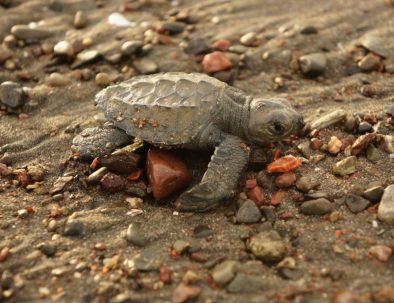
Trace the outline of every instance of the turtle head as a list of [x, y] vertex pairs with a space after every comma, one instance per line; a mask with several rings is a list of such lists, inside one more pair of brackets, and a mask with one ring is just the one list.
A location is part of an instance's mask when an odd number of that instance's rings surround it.
[[248, 137], [253, 143], [262, 144], [278, 141], [292, 134], [299, 132], [305, 126], [302, 116], [293, 109], [288, 101], [283, 99], [264, 99], [256, 98], [251, 101], [250, 108], [250, 113], [247, 132]]

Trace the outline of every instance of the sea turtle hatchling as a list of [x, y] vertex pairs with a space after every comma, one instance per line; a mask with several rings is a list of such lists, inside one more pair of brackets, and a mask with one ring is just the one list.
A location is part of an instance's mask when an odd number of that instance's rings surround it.
[[[267, 99], [248, 96], [240, 90], [204, 74], [194, 73], [171, 72], [136, 77], [124, 82], [105, 88], [95, 96], [97, 107], [104, 111], [106, 118], [113, 122], [115, 127], [131, 136], [139, 138], [156, 146], [195, 149], [214, 149], [213, 155], [201, 182], [179, 196], [176, 202], [177, 207], [184, 211], [207, 211], [217, 206], [220, 202], [233, 196], [240, 176], [248, 161], [249, 151], [245, 142], [264, 144], [278, 140], [298, 131], [304, 126], [302, 116], [294, 110], [285, 99]], [[86, 150], [86, 145], [92, 144], [92, 138], [79, 136], [72, 141], [76, 150]], [[111, 137], [96, 133], [93, 138], [108, 138], [113, 147], [120, 144], [122, 134]], [[94, 132], [100, 132], [99, 128]]]

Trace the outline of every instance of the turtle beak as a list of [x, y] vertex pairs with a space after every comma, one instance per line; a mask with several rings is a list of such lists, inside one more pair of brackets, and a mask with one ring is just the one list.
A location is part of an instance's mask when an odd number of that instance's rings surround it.
[[301, 130], [305, 127], [305, 123], [302, 116], [300, 116], [297, 122], [297, 127], [300, 131]]

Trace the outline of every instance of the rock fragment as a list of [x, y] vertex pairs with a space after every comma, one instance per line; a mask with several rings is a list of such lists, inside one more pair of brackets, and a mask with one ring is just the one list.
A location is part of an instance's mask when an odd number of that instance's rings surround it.
[[220, 286], [222, 286], [230, 282], [234, 277], [237, 271], [239, 266], [239, 262], [231, 260], [227, 260], [215, 266], [213, 270], [212, 271], [212, 277], [216, 284]]
[[79, 11], [76, 12], [74, 17], [73, 24], [76, 29], [80, 29], [85, 27], [87, 23], [87, 17], [84, 11], [79, 10]]
[[147, 244], [147, 240], [144, 234], [144, 231], [136, 224], [134, 223], [129, 225], [127, 230], [126, 233], [126, 240], [131, 243], [137, 246], [143, 247], [144, 246]]
[[223, 71], [228, 69], [232, 67], [232, 63], [231, 62], [226, 56], [223, 52], [217, 51], [214, 52], [206, 55], [205, 55], [202, 62], [203, 67], [205, 72], [208, 73], [213, 73]]
[[137, 170], [140, 158], [138, 154], [130, 152], [118, 152], [110, 155], [105, 155], [98, 158], [98, 162], [101, 166], [105, 167], [110, 171], [116, 174], [131, 174]]
[[27, 25], [15, 25], [11, 28], [11, 32], [16, 38], [24, 40], [38, 40], [47, 38], [51, 36], [53, 34], [50, 30], [42, 28], [36, 27], [31, 27]]
[[344, 176], [352, 174], [357, 171], [356, 170], [357, 158], [354, 156], [350, 156], [338, 162], [333, 165], [333, 173], [337, 175]]
[[317, 119], [311, 123], [311, 128], [319, 130], [328, 127], [337, 123], [345, 119], [345, 118], [347, 114], [345, 110], [340, 109], [327, 114]]
[[316, 76], [322, 74], [326, 69], [327, 62], [326, 55], [322, 53], [314, 53], [312, 54], [304, 55], [299, 58], [299, 65], [302, 72], [304, 74], [308, 76]]
[[9, 107], [13, 109], [19, 108], [20, 107], [24, 105], [25, 101], [25, 94], [21, 86], [17, 83], [9, 81], [6, 81], [0, 84], [0, 102]]
[[390, 185], [385, 189], [378, 208], [378, 218], [382, 221], [390, 224], [394, 224], [394, 185]]
[[252, 237], [249, 243], [249, 248], [254, 256], [259, 259], [265, 262], [277, 262], [281, 261], [284, 257], [286, 253], [287, 249], [285, 243], [277, 232], [273, 230], [263, 231]]
[[324, 198], [318, 198], [320, 199], [310, 200], [303, 203], [302, 204], [300, 208], [300, 212], [306, 215], [324, 215], [332, 212], [334, 208], [333, 209], [333, 204], [328, 200]]
[[345, 203], [351, 212], [356, 213], [360, 212], [366, 209], [370, 204], [370, 203], [368, 200], [356, 195], [352, 194], [348, 194], [345, 199]]
[[262, 216], [260, 210], [256, 205], [254, 201], [250, 200], [246, 200], [242, 205], [237, 212], [236, 217], [237, 222], [242, 223], [250, 224], [259, 222]]
[[107, 192], [112, 193], [118, 192], [124, 190], [126, 186], [127, 182], [124, 178], [118, 175], [108, 172], [102, 177], [100, 181], [102, 189]]
[[363, 192], [363, 197], [368, 200], [372, 203], [376, 203], [380, 202], [384, 192], [384, 188], [381, 186], [375, 186], [370, 188], [369, 188]]

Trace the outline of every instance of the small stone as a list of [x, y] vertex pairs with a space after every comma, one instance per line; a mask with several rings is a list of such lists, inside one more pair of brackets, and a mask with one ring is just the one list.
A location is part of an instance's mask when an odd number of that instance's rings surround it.
[[333, 173], [337, 175], [344, 176], [352, 174], [357, 171], [356, 170], [357, 158], [354, 156], [350, 156], [338, 162], [333, 165]]
[[52, 35], [52, 32], [46, 29], [42, 28], [38, 28], [38, 27], [34, 28], [27, 25], [15, 25], [11, 28], [11, 32], [16, 38], [24, 40], [38, 40], [47, 38]]
[[369, 145], [366, 151], [366, 155], [367, 159], [371, 161], [371, 162], [375, 162], [381, 159], [379, 151], [376, 147], [371, 144], [372, 145]]
[[204, 55], [211, 52], [212, 50], [212, 48], [202, 39], [197, 39], [189, 41], [187, 46], [184, 50], [185, 53], [192, 55]]
[[80, 11], [77, 11], [74, 17], [73, 24], [76, 29], [80, 29], [85, 27], [87, 23], [87, 17], [85, 13], [84, 12], [79, 10]]
[[201, 287], [195, 286], [189, 286], [183, 283], [180, 283], [175, 289], [173, 293], [172, 302], [175, 303], [185, 303], [192, 299], [196, 298], [200, 295], [201, 291]]
[[187, 251], [191, 246], [190, 242], [182, 240], [176, 240], [173, 245], [173, 249], [177, 252], [176, 253], [180, 255]]
[[118, 175], [117, 175], [110, 172], [108, 173], [107, 173], [102, 177], [100, 181], [102, 190], [112, 193], [118, 192], [124, 190], [127, 182], [126, 179]]
[[282, 191], [277, 191], [279, 192], [272, 192], [271, 194], [270, 205], [272, 206], [276, 206], [280, 204], [283, 200], [286, 195], [286, 192]]
[[328, 143], [328, 150], [330, 153], [335, 155], [336, 154], [340, 152], [342, 146], [342, 142], [336, 136], [332, 136], [330, 139], [330, 141]]
[[228, 69], [232, 67], [232, 63], [231, 62], [226, 56], [223, 52], [217, 51], [214, 52], [206, 55], [205, 55], [202, 62], [203, 67], [205, 72], [208, 73], [213, 73], [223, 71]]
[[371, 246], [368, 250], [368, 255], [375, 258], [380, 261], [382, 262], [386, 262], [389, 260], [393, 253], [393, 251], [391, 247], [382, 245], [373, 245], [375, 246]]
[[113, 80], [113, 76], [112, 78], [108, 73], [102, 72], [101, 72], [97, 74], [95, 78], [95, 81], [98, 86], [105, 87], [109, 85], [110, 85]]
[[275, 179], [275, 185], [280, 188], [287, 188], [293, 186], [296, 181], [296, 176], [294, 172], [286, 172], [279, 176]]
[[388, 153], [393, 154], [394, 152], [394, 136], [390, 135], [384, 135], [383, 138], [383, 144], [384, 150]]
[[373, 129], [373, 128], [371, 124], [365, 121], [363, 121], [359, 124], [358, 128], [358, 132], [361, 134], [364, 134], [372, 131]]
[[193, 231], [193, 237], [196, 238], [204, 238], [209, 237], [213, 235], [214, 235], [214, 230], [212, 230], [209, 226], [204, 224], [200, 224], [195, 227]]
[[56, 55], [64, 56], [68, 56], [70, 57], [74, 55], [74, 50], [72, 45], [68, 41], [62, 40], [64, 41], [61, 41], [56, 44], [55, 45], [53, 50]]
[[48, 85], [54, 87], [60, 87], [68, 85], [70, 83], [70, 79], [65, 76], [65, 75], [55, 72], [53, 73], [52, 73], [48, 76], [47, 81]]
[[6, 177], [11, 175], [12, 173], [12, 169], [8, 167], [6, 167], [8, 166], [2, 163], [0, 163], [0, 176], [2, 176]]
[[93, 185], [95, 185], [99, 183], [102, 178], [108, 171], [109, 170], [105, 167], [102, 167], [100, 168], [88, 176], [86, 180], [88, 184]]
[[385, 189], [378, 208], [378, 218], [382, 221], [390, 224], [394, 224], [394, 185], [390, 185]]
[[66, 223], [63, 234], [66, 236], [74, 237], [79, 236], [82, 234], [83, 230], [83, 226], [82, 222], [75, 220], [70, 220]]
[[233, 293], [252, 293], [261, 292], [261, 291], [266, 289], [268, 285], [267, 281], [263, 277], [254, 275], [249, 275], [242, 273], [237, 273], [235, 277], [230, 283], [227, 288], [228, 292]]
[[98, 164], [105, 167], [110, 171], [116, 174], [131, 174], [137, 170], [140, 158], [138, 154], [130, 152], [117, 152], [119, 153], [114, 153], [110, 155], [106, 155], [98, 158]]
[[250, 32], [245, 34], [240, 38], [240, 43], [246, 46], [254, 46], [256, 42], [257, 38], [257, 34], [254, 32]]
[[76, 61], [72, 66], [74, 68], [76, 68], [85, 64], [90, 63], [98, 59], [101, 55], [97, 50], [86, 50], [77, 54]]
[[231, 260], [226, 260], [221, 263], [215, 266], [213, 270], [212, 271], [212, 277], [216, 284], [220, 286], [222, 286], [230, 282], [234, 277], [237, 271], [239, 266], [239, 262]]
[[356, 195], [352, 194], [348, 194], [345, 199], [345, 203], [348, 207], [351, 212], [356, 213], [360, 212], [366, 209], [370, 204], [370, 203], [368, 200]]
[[42, 243], [37, 246], [37, 247], [43, 254], [49, 257], [51, 257], [55, 255], [57, 249], [56, 245], [49, 243]]
[[310, 54], [302, 56], [298, 60], [300, 68], [303, 74], [307, 75], [308, 76], [316, 76], [322, 74], [326, 69], [327, 62], [326, 55], [322, 53], [312, 53], [314, 54]]
[[347, 114], [345, 110], [339, 109], [321, 117], [317, 119], [311, 123], [311, 129], [315, 129], [319, 130], [325, 128], [326, 128], [339, 122], [344, 120]]
[[156, 200], [162, 199], [170, 195], [176, 191], [189, 185], [191, 181], [191, 176], [185, 163], [169, 151], [152, 148], [148, 150], [147, 159], [147, 171], [149, 183], [152, 190], [153, 195]]
[[226, 51], [228, 50], [231, 45], [231, 42], [229, 40], [225, 39], [220, 39], [216, 41], [211, 45], [213, 49], [225, 52]]
[[255, 223], [259, 222], [262, 216], [260, 211], [258, 207], [256, 205], [254, 201], [250, 200], [246, 200], [242, 205], [237, 212], [236, 217], [237, 222], [240, 223], [244, 223], [248, 224]]
[[394, 103], [386, 105], [384, 107], [384, 112], [389, 116], [394, 116]]
[[130, 224], [128, 227], [126, 234], [126, 240], [131, 243], [137, 246], [143, 247], [144, 246], [147, 244], [147, 240], [145, 236], [144, 237], [144, 232], [136, 225], [138, 224]]
[[345, 130], [349, 132], [353, 132], [354, 130], [357, 126], [357, 121], [354, 115], [347, 115], [344, 122]]
[[[393, 303], [394, 301], [394, 287], [386, 286], [384, 286], [376, 291], [372, 294], [373, 302], [376, 303]], [[392, 4], [394, 5], [394, 1]]]
[[200, 278], [196, 272], [192, 270], [187, 270], [185, 274], [184, 274], [182, 278], [182, 282], [183, 282], [188, 285], [193, 284], [200, 280]]
[[366, 84], [361, 86], [360, 91], [361, 94], [366, 97], [371, 98], [375, 97], [379, 92], [379, 88], [375, 85], [371, 84]]
[[56, 194], [60, 192], [64, 189], [67, 184], [73, 180], [73, 177], [71, 176], [62, 176], [64, 177], [60, 177], [55, 181], [53, 186], [51, 190], [50, 191], [51, 195]]
[[166, 22], [162, 24], [162, 30], [164, 30], [167, 34], [172, 35], [178, 34], [183, 32], [185, 30], [186, 26], [186, 24], [182, 22]]
[[363, 117], [363, 120], [371, 124], [376, 124], [377, 122], [377, 118], [375, 114], [371, 113], [365, 113]]
[[363, 135], [356, 139], [356, 141], [352, 144], [351, 149], [351, 154], [354, 155], [354, 156], [359, 154], [369, 146], [374, 140], [376, 136], [376, 134], [372, 133], [367, 134]]
[[2, 64], [8, 60], [8, 59], [12, 58], [13, 54], [12, 51], [7, 48], [7, 47], [0, 45], [0, 64]]
[[121, 49], [123, 55], [127, 56], [131, 56], [136, 54], [141, 51], [141, 50], [143, 46], [143, 42], [138, 40], [130, 40], [132, 41], [127, 41], [122, 44]]
[[302, 203], [300, 207], [300, 212], [306, 215], [324, 215], [332, 212], [333, 210], [333, 204], [328, 200], [324, 198], [318, 198], [320, 199], [310, 200]]
[[349, 290], [343, 290], [338, 292], [333, 295], [330, 301], [330, 303], [363, 303], [364, 301], [356, 294]]
[[284, 172], [288, 172], [294, 170], [299, 167], [302, 163], [301, 160], [291, 155], [287, 155], [278, 159], [271, 163], [267, 166], [267, 170], [269, 173]]
[[145, 75], [149, 74], [153, 74], [159, 71], [159, 68], [157, 64], [153, 61], [149, 59], [144, 58], [137, 61], [137, 60], [133, 62], [134, 66], [138, 71], [140, 73]]
[[297, 146], [297, 149], [301, 152], [302, 156], [306, 158], [306, 159], [310, 159], [313, 154], [314, 153], [312, 147], [311, 149], [311, 144], [308, 144], [310, 143], [306, 141], [301, 143]]
[[319, 150], [323, 145], [323, 141], [317, 138], [312, 138], [310, 142], [310, 147], [314, 150]]
[[358, 62], [358, 66], [361, 70], [366, 72], [370, 71], [379, 70], [379, 69], [381, 66], [380, 58], [377, 56], [371, 53], [370, 53], [364, 57]]
[[129, 204], [132, 209], [136, 209], [140, 208], [141, 204], [142, 206], [143, 200], [141, 198], [137, 197], [129, 197], [125, 199], [128, 204], [129, 202]]
[[296, 183], [296, 188], [301, 191], [305, 193], [307, 193], [313, 189], [314, 189], [320, 186], [320, 182], [309, 177], [305, 177], [303, 176], [298, 179]]
[[247, 190], [246, 193], [247, 197], [253, 201], [256, 205], [261, 206], [264, 202], [264, 195], [263, 191], [261, 187], [257, 185], [257, 186]]
[[287, 251], [285, 243], [277, 232], [273, 230], [263, 231], [259, 233], [251, 238], [249, 244], [249, 248], [254, 256], [259, 259], [265, 262], [277, 262], [281, 261], [284, 257]]
[[21, 86], [17, 83], [9, 81], [6, 81], [0, 84], [0, 102], [9, 107], [14, 109], [23, 106], [25, 102], [25, 95]]
[[372, 203], [378, 203], [380, 202], [384, 192], [384, 188], [381, 186], [375, 186], [368, 189], [363, 192], [363, 197], [368, 200]]
[[160, 269], [159, 273], [159, 277], [160, 281], [164, 283], [165, 284], [170, 284], [172, 280], [171, 278], [172, 276], [172, 272], [171, 268], [164, 266], [163, 265]]
[[0, 263], [3, 262], [4, 262], [8, 259], [11, 254], [9, 247], [3, 247], [0, 251]]
[[301, 34], [306, 35], [317, 34], [318, 32], [317, 28], [315, 26], [311, 25], [307, 25], [303, 27], [300, 31]]

